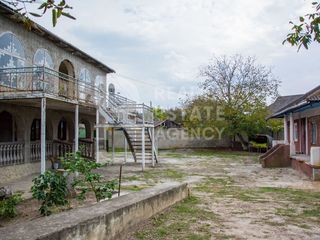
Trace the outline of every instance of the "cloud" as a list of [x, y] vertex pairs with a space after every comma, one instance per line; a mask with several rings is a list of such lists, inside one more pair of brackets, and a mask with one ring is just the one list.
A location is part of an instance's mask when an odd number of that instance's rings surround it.
[[[180, 88], [189, 88], [194, 90], [199, 81], [199, 66], [204, 65], [214, 55], [231, 55], [237, 53], [256, 56], [260, 63], [273, 66], [274, 72], [283, 82], [281, 90], [281, 94], [289, 94], [306, 91], [318, 83], [314, 82], [320, 74], [320, 68], [314, 67], [319, 51], [319, 46], [314, 46], [309, 52], [296, 54], [296, 49], [289, 46], [283, 46], [282, 42], [290, 28], [288, 22], [297, 18], [298, 14], [303, 14], [310, 9], [309, 5], [311, 1], [293, 0], [232, 0], [228, 1], [198, 0], [163, 0], [159, 1], [141, 0], [113, 0], [107, 1], [71, 1], [77, 21], [61, 19], [57, 27], [52, 30], [49, 18], [38, 20], [57, 34], [114, 68], [119, 73], [140, 81], [129, 80], [136, 85], [142, 101], [155, 98], [156, 94], [164, 90], [177, 98], [155, 99], [157, 105], [168, 106], [175, 106], [181, 94]], [[125, 78], [115, 75], [112, 80], [122, 86], [122, 92], [128, 92]], [[307, 85], [301, 83], [301, 78], [309, 79]]]

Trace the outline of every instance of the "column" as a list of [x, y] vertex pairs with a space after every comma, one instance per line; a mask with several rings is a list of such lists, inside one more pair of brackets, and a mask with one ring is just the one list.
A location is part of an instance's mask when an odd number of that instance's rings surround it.
[[309, 141], [308, 136], [309, 138], [308, 133], [308, 119], [306, 116], [305, 121], [305, 141], [306, 155], [310, 154], [309, 153], [309, 143], [308, 143]]
[[143, 125], [141, 133], [142, 134], [141, 138], [142, 136], [142, 171], [144, 171], [145, 167], [145, 128]]
[[124, 137], [124, 152], [125, 150], [124, 155], [124, 161], [126, 164], [127, 160], [127, 140], [125, 134]]
[[46, 98], [42, 98], [41, 101], [41, 145], [41, 174], [43, 174], [46, 170]]
[[[104, 136], [103, 135], [104, 139], [104, 150], [107, 151], [107, 135], [106, 128], [103, 128], [103, 132]], [[107, 120], [106, 121], [107, 123]]]
[[99, 125], [99, 110], [97, 107], [96, 111], [96, 162], [100, 163], [98, 162], [100, 162], [99, 149], [99, 127], [98, 129], [97, 125]]
[[115, 140], [114, 133], [114, 129], [112, 126], [112, 134], [111, 139], [112, 137], [111, 141], [112, 139], [112, 162], [114, 162], [115, 153], [115, 149], [114, 138]]
[[287, 118], [285, 115], [283, 119], [284, 129], [284, 144], [288, 144], [289, 143], [288, 138], [288, 131]]
[[76, 104], [75, 109], [75, 124], [74, 128], [75, 126], [74, 132], [75, 130], [75, 139], [74, 141], [75, 147], [74, 151], [77, 152], [79, 151], [79, 106], [80, 105]]
[[154, 132], [154, 127], [151, 128], [152, 141], [151, 139], [152, 143], [152, 165], [154, 168], [155, 164], [155, 142], [154, 144], [155, 139], [154, 135], [155, 131]]
[[296, 153], [295, 149], [294, 136], [294, 124], [293, 115], [294, 114], [290, 113], [290, 155], [294, 155]]

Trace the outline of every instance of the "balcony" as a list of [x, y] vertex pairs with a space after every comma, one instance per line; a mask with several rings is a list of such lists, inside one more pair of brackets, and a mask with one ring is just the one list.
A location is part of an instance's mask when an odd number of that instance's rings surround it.
[[23, 68], [12, 68], [0, 69], [0, 97], [5, 98], [9, 98], [13, 96], [37, 96], [40, 94], [45, 94], [49, 97], [52, 97], [57, 99], [78, 102], [82, 104], [97, 106], [99, 104], [104, 104], [106, 100], [106, 93], [99, 87], [89, 83], [84, 82], [62, 73], [45, 67], [25, 67]]
[[94, 107], [100, 107], [101, 111], [104, 111], [111, 119], [112, 117], [114, 123], [121, 124], [153, 124], [153, 112], [152, 108], [144, 104], [138, 104], [134, 101], [117, 94], [108, 94], [102, 89], [106, 89], [96, 85], [81, 81], [65, 74], [58, 72], [46, 67], [25, 67], [23, 68], [12, 68], [0, 69], [0, 99], [11, 99], [21, 97], [36, 98], [40, 97], [44, 94], [48, 97], [63, 101], [69, 101]]

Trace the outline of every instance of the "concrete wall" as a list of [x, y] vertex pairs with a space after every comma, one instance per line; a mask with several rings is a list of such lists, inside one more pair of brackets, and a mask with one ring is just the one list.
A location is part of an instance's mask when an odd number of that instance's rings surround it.
[[93, 82], [97, 76], [103, 76], [106, 80], [106, 73], [101, 70], [93, 65], [86, 62], [80, 58], [75, 55], [68, 52], [54, 44], [50, 41], [28, 30], [23, 26], [12, 21], [0, 15], [0, 35], [6, 32], [11, 32], [20, 40], [24, 47], [26, 59], [25, 66], [29, 67], [33, 65], [33, 61], [34, 55], [39, 48], [43, 48], [49, 51], [50, 54], [54, 63], [54, 70], [58, 71], [61, 62], [66, 59], [70, 61], [73, 65], [75, 73], [75, 77], [78, 78], [82, 68], [86, 68], [90, 71], [91, 79]]
[[[214, 137], [211, 139], [198, 138], [189, 136], [187, 131], [182, 128], [168, 128], [170, 129], [163, 128], [159, 128], [155, 131], [156, 137], [157, 142], [158, 140], [158, 149], [166, 149], [189, 148], [201, 148], [224, 147], [230, 147], [230, 138], [223, 136], [220, 140], [218, 137]], [[124, 148], [124, 135], [122, 131], [115, 131], [115, 148]], [[111, 133], [109, 135], [109, 139], [111, 139]], [[111, 140], [109, 146], [111, 146]]]
[[187, 197], [189, 193], [187, 184], [176, 184], [164, 185], [119, 197], [112, 200], [99, 203], [89, 207], [76, 209], [29, 222], [2, 228], [0, 228], [0, 235], [2, 240], [51, 240], [55, 239], [64, 240], [69, 240], [73, 239], [82, 240], [96, 240], [125, 239], [126, 233], [139, 224], [156, 214]]

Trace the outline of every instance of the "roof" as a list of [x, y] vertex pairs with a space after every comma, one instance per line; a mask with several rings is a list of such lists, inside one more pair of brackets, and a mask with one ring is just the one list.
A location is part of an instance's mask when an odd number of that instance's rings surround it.
[[[271, 106], [271, 109], [273, 109], [276, 111], [271, 111], [272, 113], [270, 117], [267, 118], [277, 118], [282, 117], [290, 113], [297, 112], [301, 112], [306, 110], [309, 109], [319, 108], [320, 106], [320, 85], [319, 85], [306, 93], [301, 95], [293, 95], [294, 97], [290, 96], [293, 98], [287, 98], [291, 100], [286, 105], [284, 100], [282, 105], [281, 104], [282, 100], [280, 99], [278, 103], [276, 103], [278, 99], [276, 101], [274, 106]], [[283, 106], [284, 107], [280, 107], [280, 105]], [[279, 107], [278, 109], [275, 107]]]
[[181, 124], [169, 119], [164, 119], [166, 120], [159, 120], [155, 121], [154, 126], [156, 127], [165, 126], [167, 128], [180, 128], [181, 126]]
[[271, 104], [268, 108], [271, 113], [272, 114], [273, 114], [283, 109], [294, 102], [298, 99], [302, 97], [303, 95], [304, 94], [299, 94], [297, 95], [279, 96], [275, 101], [275, 102]]
[[[78, 57], [100, 69], [108, 73], [112, 73], [116, 72], [114, 70], [103, 63], [84, 52], [78, 48], [62, 39], [45, 28], [38, 24], [33, 21], [31, 21], [31, 31], [40, 36], [47, 39], [52, 42], [59, 47], [72, 54]], [[13, 21], [19, 24], [23, 25], [23, 23], [21, 17], [23, 17], [14, 10], [0, 1], [0, 15], [6, 17], [12, 21]]]

